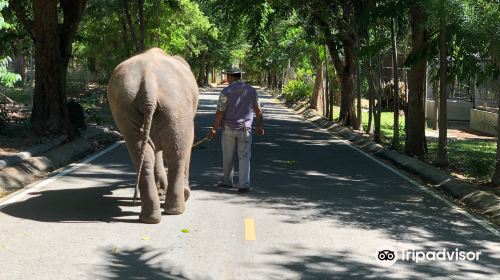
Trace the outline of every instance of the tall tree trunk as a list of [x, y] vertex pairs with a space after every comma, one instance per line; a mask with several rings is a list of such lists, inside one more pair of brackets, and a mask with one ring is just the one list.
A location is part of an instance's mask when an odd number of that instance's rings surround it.
[[405, 137], [404, 141], [406, 142], [406, 138], [408, 137], [408, 87], [407, 72], [405, 67], [402, 67], [404, 78], [405, 94], [403, 110], [404, 110], [404, 133]]
[[340, 76], [340, 88], [341, 96], [339, 122], [347, 126], [355, 127], [356, 123], [356, 117], [354, 105], [354, 94], [356, 75], [356, 69], [354, 61], [354, 40], [350, 39], [344, 39], [342, 42], [345, 56], [343, 64], [337, 54], [336, 52], [334, 55], [334, 64], [336, 71]]
[[339, 122], [345, 125], [354, 127], [356, 124], [356, 118], [354, 102], [354, 94], [356, 74], [355, 59], [355, 44], [356, 34], [350, 32], [344, 35], [341, 42], [344, 53], [344, 62], [340, 57], [337, 51], [337, 42], [333, 36], [329, 27], [328, 24], [321, 19], [317, 19], [321, 30], [326, 39], [328, 49], [332, 58], [333, 64], [337, 74], [340, 78], [340, 90], [341, 94]]
[[138, 48], [139, 46], [138, 52], [143, 52], [145, 49], [145, 35], [144, 14], [144, 0], [137, 0], [138, 8], [139, 29], [140, 31], [140, 39], [138, 43]]
[[129, 27], [131, 38], [132, 41], [135, 49], [135, 53], [139, 53], [141, 48], [140, 49], [140, 44], [137, 38], [131, 14], [130, 5], [130, 0], [123, 0], [124, 10], [127, 21]]
[[60, 0], [60, 8], [64, 17], [62, 24], [58, 23], [58, 0], [33, 0], [34, 30], [34, 36], [36, 72], [35, 76], [36, 81], [31, 120], [33, 130], [37, 135], [58, 134], [68, 134], [71, 138], [74, 133], [70, 123], [66, 105], [66, 92], [65, 88], [67, 68], [71, 57], [72, 50], [72, 46], [79, 22], [83, 13], [86, 4], [86, 0]]
[[267, 74], [266, 83], [268, 88], [272, 89], [272, 79], [271, 75], [272, 77], [271, 69], [269, 69], [267, 70]]
[[272, 74], [272, 89], [274, 90], [278, 89], [278, 82], [276, 70], [273, 69]]
[[398, 68], [397, 53], [397, 47], [395, 29], [395, 25], [396, 25], [394, 17], [391, 17], [391, 35], [392, 47], [393, 81], [394, 82], [393, 89], [394, 118], [393, 128], [393, 132], [392, 147], [395, 149], [399, 149], [400, 134], [399, 123], [399, 85]]
[[375, 96], [374, 91], [374, 85], [372, 69], [372, 61], [371, 57], [369, 58], [368, 59], [368, 71], [366, 71], [366, 75], [368, 83], [368, 96], [369, 102], [368, 121], [367, 126], [366, 133], [371, 134], [372, 134], [372, 127], [374, 108], [374, 100]]
[[340, 75], [341, 102], [340, 107], [339, 122], [346, 126], [353, 126], [354, 128], [355, 123], [355, 119], [354, 96], [354, 83], [355, 77], [350, 71], [346, 71], [346, 72]]
[[[494, 174], [492, 178], [492, 182], [493, 186], [500, 186], [500, 109], [497, 113], [497, 141], [496, 162], [496, 166]], [[500, 108], [500, 98], [500, 93], [497, 92], [497, 100], [498, 108]]]
[[325, 66], [323, 70], [323, 79], [322, 90], [321, 94], [322, 94], [323, 105], [322, 110], [323, 116], [327, 117], [329, 113], [328, 94], [327, 92], [328, 88], [329, 79], [328, 74], [328, 59], [327, 52], [325, 52]]
[[448, 98], [447, 89], [448, 85], [447, 80], [447, 39], [446, 28], [444, 20], [444, 15], [441, 15], [439, 23], [440, 27], [440, 45], [439, 49], [440, 77], [440, 85], [439, 120], [439, 129], [438, 152], [436, 162], [439, 166], [444, 166], [448, 165], [447, 136], [447, 96]]
[[360, 130], [362, 130], [362, 114], [361, 93], [361, 80], [360, 71], [359, 50], [360, 46], [359, 41], [356, 41], [356, 60], [355, 58], [356, 64], [356, 81], [357, 101], [357, 116], [356, 120], [355, 129]]
[[375, 93], [377, 101], [375, 106], [374, 115], [374, 141], [378, 143], [382, 143], [381, 130], [381, 124], [382, 102], [382, 98], [383, 92], [382, 83], [380, 75], [378, 75], [375, 81], [377, 82], [375, 89]]
[[329, 83], [328, 88], [329, 109], [329, 114], [328, 119], [332, 121], [334, 120], [334, 92], [332, 84], [332, 80], [330, 79], [328, 83]]
[[205, 85], [206, 77], [205, 78], [207, 62], [206, 61], [206, 54], [204, 53], [202, 53], [200, 57], [200, 68], [198, 74], [197, 82], [199, 86], [203, 86]]
[[411, 54], [421, 58], [412, 65], [408, 74], [409, 93], [408, 112], [408, 134], [406, 138], [405, 149], [405, 153], [411, 156], [415, 156], [419, 158], [426, 158], [425, 120], [425, 105], [424, 100], [426, 89], [426, 67], [427, 63], [425, 57], [420, 57], [424, 54], [428, 44], [428, 35], [425, 27], [427, 19], [427, 12], [425, 6], [421, 1], [412, 6], [410, 10], [411, 36], [412, 47]]
[[122, 38], [125, 48], [127, 55], [127, 57], [130, 57], [131, 53], [130, 48], [130, 42], [129, 42], [127, 26], [126, 19], [125, 20], [124, 16], [120, 16], [120, 21], [122, 29]]
[[381, 77], [382, 69], [382, 58], [380, 54], [377, 57], [377, 67], [378, 71], [373, 71], [376, 67], [372, 67], [372, 73], [376, 75], [373, 76], [373, 86], [375, 90], [376, 102], [374, 109], [374, 141], [378, 143], [382, 143], [381, 128], [381, 123], [382, 101], [382, 95], [384, 94], [384, 90], [382, 86], [382, 81]]
[[324, 72], [325, 82], [324, 90], [325, 110], [324, 115], [327, 119], [331, 115], [330, 110], [331, 106], [330, 105], [331, 99], [330, 101], [329, 95], [330, 79], [328, 69], [329, 71], [328, 58], [328, 51], [325, 47], [325, 74]]
[[323, 103], [322, 97], [323, 81], [323, 77], [324, 65], [323, 63], [319, 58], [316, 67], [316, 75], [314, 84], [313, 93], [311, 99], [309, 108], [311, 109], [318, 110], [323, 107], [322, 103]]
[[433, 87], [433, 97], [434, 105], [433, 110], [434, 118], [432, 121], [432, 128], [433, 130], [437, 130], [439, 126], [438, 124], [439, 116], [438, 117], [439, 109], [439, 80], [437, 79], [434, 84]]
[[368, 98], [369, 102], [368, 115], [368, 119], [367, 124], [366, 133], [371, 134], [373, 133], [373, 128], [372, 124], [373, 122], [374, 102], [374, 91], [373, 87], [370, 82], [368, 85]]
[[208, 60], [206, 64], [204, 81], [203, 81], [205, 85], [207, 85], [209, 80], [210, 71], [211, 67], [211, 64], [209, 60]]

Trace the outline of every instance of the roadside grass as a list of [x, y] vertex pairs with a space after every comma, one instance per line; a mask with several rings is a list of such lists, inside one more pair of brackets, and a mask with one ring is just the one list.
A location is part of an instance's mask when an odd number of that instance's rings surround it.
[[[448, 151], [450, 164], [447, 168], [452, 172], [474, 183], [481, 184], [489, 182], [494, 172], [495, 165], [496, 151], [497, 146], [496, 141], [470, 140], [462, 139], [458, 140], [450, 139], [448, 143]], [[392, 144], [394, 115], [393, 112], [382, 112], [381, 117], [381, 124], [382, 144], [387, 146]], [[429, 162], [435, 162], [437, 155], [437, 139], [428, 140], [428, 156]], [[405, 134], [405, 117], [400, 115], [400, 140], [399, 151], [403, 153]], [[368, 122], [368, 112], [363, 112], [362, 117], [363, 129], [366, 130]], [[338, 121], [340, 107], [334, 106], [334, 120]]]
[[[387, 145], [391, 145], [394, 133], [393, 127], [394, 123], [394, 112], [381, 112], [381, 130], [382, 142]], [[400, 148], [403, 147], [405, 135], [405, 117], [402, 115], [400, 115], [399, 118]], [[363, 129], [366, 130], [368, 125], [368, 112], [363, 112], [362, 117]], [[374, 129], [374, 122], [372, 119], [372, 129]]]
[[[381, 131], [382, 141], [384, 145], [391, 145], [393, 136], [394, 112], [382, 112], [381, 117]], [[399, 115], [400, 131], [400, 144], [401, 152], [404, 143], [405, 133], [405, 119], [404, 115]], [[363, 130], [366, 131], [368, 124], [368, 112], [362, 111], [362, 122]], [[336, 122], [339, 119], [340, 107], [338, 106], [334, 106], [333, 114], [333, 118]], [[374, 129], [374, 123], [372, 119], [372, 129]]]
[[[485, 183], [489, 182], [494, 172], [495, 166], [496, 150], [497, 146], [495, 141], [469, 140], [453, 140], [449, 139], [448, 144], [449, 168], [455, 172], [476, 183]], [[438, 141], [433, 139], [432, 141], [428, 141], [428, 155], [430, 160], [434, 162], [436, 160]]]

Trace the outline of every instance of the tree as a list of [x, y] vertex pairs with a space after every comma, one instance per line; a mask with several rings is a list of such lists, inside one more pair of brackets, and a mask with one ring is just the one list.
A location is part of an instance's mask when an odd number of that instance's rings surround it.
[[26, 1], [11, 0], [10, 3], [20, 21], [24, 24], [25, 28], [32, 34], [35, 47], [35, 64], [36, 70], [35, 77], [36, 81], [31, 119], [32, 129], [37, 135], [60, 134], [67, 134], [73, 137], [73, 130], [70, 123], [66, 105], [66, 78], [67, 68], [72, 55], [72, 46], [80, 20], [86, 5], [86, 0], [33, 0], [32, 4], [33, 18], [29, 18]]
[[382, 85], [382, 61], [383, 55], [389, 52], [391, 43], [386, 34], [387, 18], [393, 15], [397, 7], [388, 7], [387, 3], [376, 5], [375, 1], [366, 1], [366, 10], [362, 17], [359, 18], [361, 28], [360, 35], [360, 58], [363, 72], [366, 78], [368, 85], [369, 108], [368, 117], [367, 133], [373, 133], [374, 140], [378, 143], [382, 143], [381, 126], [381, 113], [382, 109], [381, 104], [383, 90]]
[[309, 108], [316, 110], [322, 111], [324, 104], [323, 94], [324, 86], [324, 79], [323, 75], [325, 70], [325, 66], [319, 50], [317, 53], [313, 54], [313, 60], [315, 65], [316, 71], [314, 86]]
[[[496, 162], [495, 171], [491, 180], [493, 186], [500, 186], [500, 94], [497, 90], [496, 94], [498, 110], [497, 113], [497, 139]], [[493, 75], [494, 80], [495, 78], [496, 84], [496, 89], [500, 88], [500, 81], [498, 75], [500, 74], [498, 70], [499, 70], [500, 58], [500, 35], [497, 33], [491, 45], [491, 48], [488, 50], [490, 53], [496, 66], [497, 71]]]
[[354, 126], [356, 130], [361, 130], [363, 129], [362, 124], [362, 106], [361, 79], [361, 69], [359, 55], [360, 57], [360, 48], [359, 37], [356, 43], [356, 58], [355, 62], [356, 66], [356, 78], [357, 108], [357, 115], [356, 122]]
[[439, 64], [440, 68], [439, 73], [440, 78], [439, 81], [440, 87], [439, 96], [440, 94], [439, 103], [439, 134], [438, 149], [436, 163], [440, 166], [448, 166], [447, 135], [448, 123], [447, 112], [447, 101], [448, 97], [447, 90], [448, 85], [447, 68], [447, 36], [445, 19], [444, 2], [447, 0], [441, 0], [441, 13], [439, 21]]
[[400, 131], [399, 130], [399, 86], [398, 71], [397, 50], [395, 24], [396, 26], [394, 15], [391, 19], [391, 38], [392, 48], [393, 80], [393, 93], [394, 113], [393, 134], [392, 145], [395, 150], [399, 148]]
[[[354, 93], [356, 76], [355, 53], [355, 45], [356, 35], [351, 28], [347, 28], [348, 24], [344, 19], [337, 19], [338, 30], [342, 30], [343, 34], [339, 35], [341, 47], [337, 41], [336, 36], [332, 33], [332, 29], [326, 21], [317, 16], [317, 19], [320, 29], [325, 37], [327, 44], [337, 75], [339, 75], [341, 96], [339, 122], [346, 126], [356, 126], [356, 117], [354, 103]], [[351, 14], [350, 8], [346, 5], [346, 11], [344, 11], [347, 15]], [[342, 50], [343, 57], [339, 54]]]
[[429, 50], [428, 41], [428, 32], [426, 26], [426, 22], [428, 17], [428, 13], [424, 1], [416, 1], [410, 8], [411, 43], [412, 47], [409, 56], [406, 61], [406, 65], [410, 65], [410, 69], [408, 75], [409, 95], [408, 105], [408, 119], [407, 136], [405, 140], [405, 153], [409, 155], [424, 158], [426, 157], [425, 120], [425, 105], [426, 81], [427, 55]]
[[[497, 143], [496, 158], [496, 162], [495, 171], [492, 177], [491, 181], [494, 187], [495, 186], [500, 186], [500, 93], [497, 92], [496, 97], [497, 95], [497, 104], [499, 109], [497, 112]], [[497, 52], [497, 56], [500, 56], [498, 54]]]

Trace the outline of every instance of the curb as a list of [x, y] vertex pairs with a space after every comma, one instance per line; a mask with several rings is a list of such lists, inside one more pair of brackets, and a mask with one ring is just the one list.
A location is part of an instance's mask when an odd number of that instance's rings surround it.
[[33, 156], [41, 154], [61, 144], [66, 140], [66, 136], [59, 136], [59, 137], [52, 139], [45, 143], [32, 147], [27, 150], [23, 152], [17, 153], [13, 155], [2, 157], [0, 159], [0, 170], [18, 163]]
[[404, 170], [415, 175], [423, 180], [423, 181], [432, 185], [454, 199], [460, 202], [479, 213], [487, 217], [496, 225], [500, 226], [500, 198], [494, 194], [479, 190], [476, 186], [460, 180], [433, 166], [416, 159], [387, 148], [369, 139], [360, 132], [354, 131], [331, 121], [318, 114], [318, 112], [301, 105], [291, 107], [284, 105], [292, 109], [296, 113], [303, 116], [306, 120], [347, 140], [363, 150], [375, 155], [380, 158], [387, 160]]
[[121, 137], [115, 132], [102, 128], [98, 128], [88, 132], [86, 137], [79, 137], [72, 141], [51, 149], [40, 155], [35, 157], [29, 157], [11, 166], [6, 167], [0, 170], [0, 194], [7, 193], [20, 189], [29, 184], [44, 177], [50, 172], [75, 160], [86, 154], [98, 149], [101, 145], [117, 141]]

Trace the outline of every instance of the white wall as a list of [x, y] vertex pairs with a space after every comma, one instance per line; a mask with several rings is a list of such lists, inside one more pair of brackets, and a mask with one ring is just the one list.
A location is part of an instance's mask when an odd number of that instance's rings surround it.
[[[448, 120], [461, 121], [470, 121], [470, 111], [472, 108], [472, 103], [467, 101], [459, 100], [448, 100], [447, 105], [447, 114]], [[435, 119], [435, 105], [436, 103], [432, 100], [426, 100], [426, 119]]]
[[470, 128], [481, 132], [490, 134], [496, 136], [497, 132], [497, 125], [498, 113], [495, 113], [474, 109], [470, 111]]

